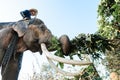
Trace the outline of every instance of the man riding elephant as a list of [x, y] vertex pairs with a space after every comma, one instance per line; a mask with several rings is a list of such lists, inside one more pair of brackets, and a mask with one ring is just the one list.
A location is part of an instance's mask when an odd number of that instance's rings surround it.
[[31, 19], [31, 16], [37, 16], [38, 12], [38, 10], [36, 9], [28, 9], [30, 10], [25, 10], [20, 12], [20, 13], [23, 18], [23, 19], [27, 20]]
[[28, 9], [30, 10], [25, 10], [20, 12], [20, 13], [23, 18], [23, 19], [15, 23], [17, 24], [13, 26], [13, 29], [17, 32], [19, 37], [23, 36], [27, 28], [29, 23], [30, 23], [31, 17], [31, 16], [35, 16], [35, 19], [38, 13], [38, 10], [36, 9]]

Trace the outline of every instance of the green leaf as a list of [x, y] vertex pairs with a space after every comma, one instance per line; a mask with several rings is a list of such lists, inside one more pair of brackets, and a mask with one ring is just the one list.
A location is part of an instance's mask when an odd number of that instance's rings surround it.
[[64, 64], [60, 62], [59, 63], [60, 67], [63, 69], [64, 68]]

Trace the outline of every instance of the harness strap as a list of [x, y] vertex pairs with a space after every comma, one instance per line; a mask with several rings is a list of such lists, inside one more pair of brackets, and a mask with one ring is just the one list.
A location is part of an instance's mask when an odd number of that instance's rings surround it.
[[14, 31], [13, 36], [9, 44], [4, 56], [2, 61], [2, 65], [5, 66], [3, 71], [2, 75], [4, 75], [8, 66], [8, 64], [10, 60], [10, 59], [14, 53], [15, 52], [15, 48], [19, 37], [18, 38], [18, 34]]

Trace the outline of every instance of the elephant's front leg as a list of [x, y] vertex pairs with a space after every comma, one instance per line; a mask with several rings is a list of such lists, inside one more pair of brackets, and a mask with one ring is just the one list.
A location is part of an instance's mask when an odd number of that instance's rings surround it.
[[[6, 67], [6, 71], [4, 66], [2, 66], [2, 70], [1, 74], [3, 74], [2, 77], [2, 80], [18, 80], [18, 76], [21, 68], [22, 61], [23, 53], [17, 53], [16, 56], [15, 60], [14, 57], [12, 57], [8, 64], [7, 69]], [[5, 71], [4, 75], [3, 73], [5, 69]]]

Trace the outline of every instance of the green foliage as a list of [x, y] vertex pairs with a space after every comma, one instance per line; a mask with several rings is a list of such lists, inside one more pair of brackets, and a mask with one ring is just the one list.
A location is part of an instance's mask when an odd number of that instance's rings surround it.
[[101, 35], [111, 39], [112, 38], [116, 37], [117, 35], [118, 37], [117, 32], [119, 29], [120, 31], [120, 1], [118, 0], [101, 0], [101, 1], [98, 7], [98, 17], [99, 21], [98, 19], [99, 27], [98, 33]]
[[[78, 36], [71, 40], [71, 47], [72, 47], [70, 51], [71, 52], [68, 56], [71, 58], [69, 59], [73, 59], [73, 56], [76, 55], [81, 59], [81, 54], [87, 54], [92, 55], [94, 59], [100, 58], [100, 53], [105, 53], [106, 49], [107, 50], [111, 51], [111, 49], [113, 45], [111, 44], [110, 43], [109, 39], [106, 38], [101, 36], [102, 35], [94, 34], [86, 34], [88, 35], [84, 34], [79, 34]], [[61, 46], [58, 39], [56, 38], [58, 37], [53, 37], [51, 40], [51, 46], [47, 49], [50, 50], [56, 50], [55, 53], [55, 55], [62, 57], [66, 57], [65, 56], [62, 52]]]
[[[55, 53], [56, 56], [64, 57], [63, 53], [62, 55], [62, 50], [58, 39], [56, 38], [58, 37], [53, 36], [50, 42], [51, 46], [47, 49], [50, 50], [56, 50]], [[64, 67], [64, 64], [60, 62], [56, 65], [59, 66], [62, 68]]]
[[107, 51], [106, 53], [106, 57], [103, 61], [103, 64], [108, 67], [108, 68], [110, 72], [115, 71], [119, 73], [120, 75], [120, 66], [119, 68], [120, 64], [120, 39], [113, 39], [111, 42], [114, 46], [115, 44], [114, 49], [113, 51]]
[[107, 55], [106, 59], [108, 62], [109, 63], [105, 64], [109, 69], [111, 71], [118, 71], [119, 74], [120, 72], [120, 71], [118, 67], [120, 62], [120, 41], [119, 43], [120, 37], [120, 0], [101, 0], [99, 5], [98, 8], [98, 17], [99, 21], [98, 19], [99, 27], [98, 34], [99, 34], [108, 38], [112, 40], [111, 43], [116, 46], [114, 46], [114, 51], [107, 51], [106, 53], [106, 57]]
[[62, 57], [64, 57], [64, 54], [63, 56], [62, 51], [60, 43], [57, 37], [53, 36], [50, 42], [51, 46], [47, 49], [49, 50], [53, 50], [51, 51], [56, 50], [55, 53], [55, 55]]
[[73, 49], [72, 47], [72, 53], [79, 53], [77, 54], [79, 58], [80, 57], [81, 57], [79, 54], [86, 54], [93, 55], [91, 56], [95, 59], [100, 58], [100, 53], [105, 53], [106, 50], [110, 50], [110, 52], [113, 45], [109, 43], [109, 40], [97, 34], [86, 34], [88, 35], [83, 34], [79, 34], [77, 38], [76, 36], [72, 41], [71, 39], [72, 45]]
[[102, 80], [102, 77], [101, 79], [95, 68], [93, 64], [90, 65], [86, 68], [81, 76], [75, 76], [76, 80], [79, 80], [80, 77], [80, 80]]
[[58, 37], [53, 36], [50, 42], [50, 47], [49, 45], [48, 50], [60, 50], [60, 44], [57, 38]]
[[[93, 59], [97, 59], [101, 57], [101, 54], [99, 53], [105, 53], [108, 49], [109, 51], [113, 50], [111, 49], [113, 46], [107, 38], [100, 36], [102, 35], [94, 34], [86, 34], [88, 35], [84, 34], [79, 34], [78, 36], [71, 40], [71, 47], [72, 47], [70, 51], [71, 52], [68, 56], [71, 58], [69, 59], [73, 59], [73, 56], [76, 55], [81, 59], [82, 59], [81, 54], [85, 54], [92, 55]], [[58, 38], [53, 36], [53, 38], [51, 40], [51, 45], [53, 45], [49, 47], [48, 50], [56, 50], [55, 53], [55, 55], [65, 58], [65, 56], [62, 52], [62, 49], [60, 44]], [[58, 67], [59, 65], [62, 69], [64, 66], [64, 64], [59, 62], [57, 65]]]

